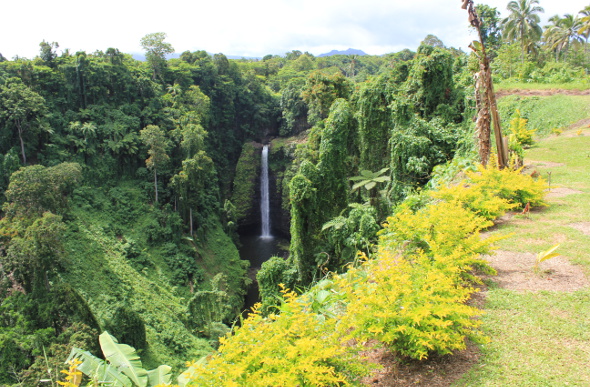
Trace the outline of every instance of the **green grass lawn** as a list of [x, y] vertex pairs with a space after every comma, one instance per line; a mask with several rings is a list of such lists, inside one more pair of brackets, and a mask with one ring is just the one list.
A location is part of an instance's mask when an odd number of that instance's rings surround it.
[[[481, 346], [481, 359], [455, 386], [590, 386], [590, 288], [571, 292], [519, 292], [499, 288], [492, 283], [488, 289], [483, 322], [485, 331], [492, 341], [488, 344]], [[546, 209], [534, 211], [525, 222], [523, 216], [516, 215], [511, 222], [501, 225], [493, 232], [514, 235], [499, 242], [499, 248], [508, 251], [537, 253], [547, 249], [556, 243], [561, 243], [557, 252], [590, 273], [590, 237], [568, 225], [578, 222], [590, 222], [590, 130], [584, 129], [581, 135], [577, 135], [577, 130], [573, 129], [558, 136], [552, 136], [542, 140], [526, 152], [525, 159], [563, 164], [537, 164], [536, 169], [545, 179], [551, 171], [552, 188], [567, 188], [581, 192], [561, 197], [549, 198], [550, 206]]]

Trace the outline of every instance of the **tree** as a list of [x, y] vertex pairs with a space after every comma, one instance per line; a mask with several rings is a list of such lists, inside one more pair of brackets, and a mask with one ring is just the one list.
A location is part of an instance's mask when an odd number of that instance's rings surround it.
[[165, 164], [169, 159], [167, 152], [170, 147], [170, 142], [166, 137], [164, 131], [155, 125], [148, 125], [147, 127], [140, 131], [140, 136], [143, 143], [149, 148], [148, 151], [149, 156], [146, 162], [147, 168], [153, 171], [154, 175], [155, 203], [158, 203], [158, 192], [157, 169]]
[[61, 216], [45, 212], [42, 217], [38, 218], [33, 224], [26, 228], [23, 236], [18, 236], [13, 238], [8, 249], [7, 256], [5, 263], [11, 266], [13, 278], [22, 284], [27, 292], [44, 289], [49, 292], [50, 288], [48, 273], [61, 265], [63, 250], [61, 238], [66, 229]]
[[12, 174], [8, 188], [5, 193], [8, 202], [4, 204], [3, 209], [8, 216], [29, 219], [41, 216], [46, 210], [55, 213], [63, 213], [67, 207], [67, 196], [82, 176], [82, 167], [76, 163], [62, 163], [52, 167], [46, 167], [38, 165], [23, 167]]
[[7, 85], [0, 86], [0, 118], [4, 118], [9, 125], [13, 125], [17, 131], [20, 143], [23, 165], [27, 164], [25, 148], [25, 136], [35, 129], [41, 127], [41, 121], [46, 112], [45, 99], [18, 80], [11, 79]]
[[510, 41], [518, 41], [521, 46], [521, 61], [524, 62], [525, 54], [534, 50], [535, 43], [539, 41], [542, 35], [542, 29], [540, 25], [540, 18], [538, 14], [544, 12], [543, 8], [539, 6], [539, 0], [518, 0], [509, 2], [507, 9], [511, 12], [509, 16], [502, 21], [503, 31], [504, 38]]
[[480, 29], [483, 41], [489, 51], [494, 51], [501, 45], [501, 29], [500, 27], [501, 21], [499, 17], [500, 13], [496, 8], [483, 4], [478, 4], [476, 7], [476, 11], [479, 17], [481, 25]]
[[351, 89], [351, 84], [340, 72], [330, 75], [317, 69], [309, 75], [305, 86], [302, 92], [302, 97], [309, 107], [309, 122], [314, 124], [321, 120], [327, 118], [332, 104], [336, 99], [341, 98], [348, 99]]
[[548, 20], [553, 24], [546, 27], [546, 29], [543, 35], [545, 40], [549, 45], [551, 49], [555, 51], [557, 59], [563, 53], [564, 60], [571, 44], [577, 42], [582, 42], [583, 38], [580, 32], [583, 24], [580, 18], [571, 14], [567, 14], [561, 19], [557, 14]]
[[204, 150], [200, 150], [190, 158], [187, 159], [182, 162], [182, 170], [171, 178], [170, 184], [173, 188], [180, 202], [180, 209], [183, 214], [185, 219], [188, 217], [191, 236], [194, 230], [193, 223], [196, 215], [199, 226], [203, 224], [208, 215], [216, 211], [218, 198], [218, 191], [216, 188], [215, 166], [211, 158], [209, 158]]
[[57, 58], [57, 54], [55, 51], [60, 45], [56, 42], [49, 43], [44, 40], [39, 44], [40, 48], [40, 56], [43, 61], [47, 63], [50, 67], [54, 67], [55, 65], [54, 59]]
[[170, 43], [164, 42], [167, 36], [164, 32], [158, 32], [156, 33], [151, 33], [144, 36], [140, 41], [141, 46], [146, 52], [146, 58], [152, 69], [153, 73], [153, 80], [159, 79], [162, 80], [163, 72], [166, 67], [166, 60], [165, 55], [174, 53], [174, 49]]
[[428, 34], [421, 43], [420, 45], [426, 45], [434, 47], [443, 48], [445, 48], [444, 43], [437, 36], [430, 34]]

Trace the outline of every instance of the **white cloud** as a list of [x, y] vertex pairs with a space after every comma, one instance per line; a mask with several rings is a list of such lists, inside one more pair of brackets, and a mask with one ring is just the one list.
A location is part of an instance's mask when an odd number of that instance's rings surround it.
[[[139, 41], [147, 33], [162, 31], [168, 33], [168, 40], [178, 52], [200, 50], [231, 55], [260, 56], [267, 54], [281, 54], [296, 49], [317, 54], [331, 50], [351, 47], [363, 50], [371, 54], [381, 54], [407, 48], [414, 49], [427, 34], [437, 35], [446, 45], [464, 48], [475, 36], [469, 34], [466, 12], [460, 8], [460, 0], [425, 0], [419, 1], [397, 0], [258, 0], [245, 1], [239, 0], [189, 2], [178, 0], [159, 1], [151, 0], [103, 0], [99, 2], [83, 2], [71, 0], [25, 0], [8, 2], [3, 5], [3, 19], [0, 25], [0, 53], [9, 58], [17, 55], [32, 58], [40, 52], [38, 45], [42, 40], [59, 42], [61, 49], [93, 51], [115, 47], [124, 52], [142, 52]], [[544, 20], [555, 14], [576, 13], [588, 4], [587, 0], [540, 0], [545, 10]], [[496, 7], [506, 16], [507, 0], [486, 0], [481, 2]]]

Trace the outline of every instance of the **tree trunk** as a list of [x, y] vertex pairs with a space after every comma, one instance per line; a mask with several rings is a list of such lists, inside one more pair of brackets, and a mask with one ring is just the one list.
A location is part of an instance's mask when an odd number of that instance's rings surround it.
[[[496, 103], [496, 95], [494, 92], [494, 84], [492, 80], [492, 72], [490, 68], [490, 61], [486, 52], [486, 48], [482, 37], [479, 18], [473, 8], [473, 2], [469, 6], [469, 11], [471, 24], [476, 27], [479, 35], [479, 41], [481, 44], [480, 66], [484, 81], [482, 86], [485, 91], [485, 98], [487, 102], [494, 127], [494, 136], [496, 139], [496, 146], [498, 153], [498, 167], [505, 168], [508, 166], [508, 149], [502, 135], [502, 129], [500, 125], [500, 114], [498, 114], [498, 107]], [[522, 44], [522, 58], [524, 64], [524, 41]], [[480, 142], [480, 155], [487, 151], [481, 148]]]
[[490, 146], [491, 130], [491, 119], [489, 105], [489, 101], [487, 97], [486, 88], [488, 83], [486, 79], [487, 75], [482, 65], [480, 67], [480, 71], [475, 75], [476, 81], [475, 91], [476, 103], [476, 108], [478, 113], [476, 121], [476, 135], [478, 139], [478, 151], [482, 165], [485, 167], [487, 165], [491, 151]]
[[190, 232], [191, 238], [193, 235], [193, 221], [192, 208], [193, 207], [189, 208], [189, 216]]
[[21, 153], [23, 161], [23, 165], [27, 165], [25, 150], [23, 138], [22, 136], [23, 132], [22, 125], [17, 121], [16, 123], [19, 137], [21, 148]]
[[154, 169], [154, 179], [155, 197], [155, 203], [158, 203], [158, 194], [157, 177], [157, 171], [155, 166]]

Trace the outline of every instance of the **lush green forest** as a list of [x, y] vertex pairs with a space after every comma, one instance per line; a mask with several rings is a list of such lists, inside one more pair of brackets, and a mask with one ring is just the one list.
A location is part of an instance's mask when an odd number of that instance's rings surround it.
[[[425, 299], [439, 299], [418, 278], [441, 279], [455, 332], [444, 332], [424, 348], [416, 344], [425, 335], [394, 349], [407, 356], [422, 359], [432, 352], [448, 353], [459, 347], [465, 336], [477, 339], [476, 324], [465, 323], [477, 312], [459, 306], [471, 293], [469, 268], [486, 266], [473, 255], [452, 256], [451, 249], [482, 253], [488, 246], [469, 239], [502, 211], [540, 200], [535, 181], [512, 183], [521, 192], [475, 209], [478, 216], [465, 212], [453, 213], [451, 207], [469, 207], [470, 198], [458, 206], [451, 197], [484, 194], [444, 192], [434, 199], [423, 192], [445, 185], [463, 168], [475, 169], [479, 160], [474, 137], [476, 110], [473, 75], [480, 69], [477, 55], [446, 46], [436, 37], [429, 34], [418, 48], [380, 56], [316, 56], [298, 51], [256, 59], [229, 60], [225, 55], [199, 51], [182, 53], [179, 58], [165, 59], [174, 49], [163, 33], [152, 33], [141, 40], [147, 59], [141, 62], [115, 48], [94, 52], [58, 52], [58, 43], [41, 41], [39, 55], [33, 59], [0, 57], [0, 240], [0, 385], [36, 386], [42, 378], [56, 381], [72, 346], [100, 354], [98, 338], [103, 330], [137, 349], [147, 370], [167, 363], [177, 375], [187, 362], [211, 354], [233, 324], [242, 325], [236, 336], [248, 329], [289, 330], [291, 321], [273, 328], [259, 323], [264, 319], [278, 320], [277, 309], [299, 321], [298, 336], [315, 327], [316, 318], [297, 308], [299, 294], [310, 294], [304, 305], [328, 322], [318, 330], [357, 339], [366, 340], [363, 332], [334, 330], [329, 294], [338, 294], [352, 303], [370, 300], [371, 290], [356, 286], [370, 273], [388, 278], [405, 278], [393, 292], [408, 294], [419, 287]], [[590, 65], [590, 10], [552, 18], [544, 29], [535, 18], [518, 18], [523, 11], [515, 1], [513, 12], [503, 21], [494, 7], [478, 6], [494, 80], [501, 88], [525, 82], [588, 88]], [[264, 264], [257, 277], [262, 300], [259, 312], [245, 322], [239, 320], [249, 279], [247, 262], [239, 257], [239, 233], [252, 226], [261, 144], [269, 142], [275, 212], [283, 215], [282, 233], [290, 235], [289, 258], [275, 257]], [[525, 118], [532, 102], [512, 99], [500, 106], [513, 160], [518, 160], [533, 135], [517, 121]], [[334, 378], [306, 380], [304, 385], [340, 385], [365, 371], [348, 352], [326, 347], [323, 359], [333, 359]], [[463, 243], [446, 228], [439, 231], [450, 240], [424, 238], [445, 215], [464, 220]], [[226, 358], [201, 371], [203, 385], [224, 385], [220, 378]], [[402, 248], [409, 255], [381, 273], [370, 257], [397, 260], [389, 251]], [[366, 330], [378, 334], [390, 321], [379, 327], [364, 321]], [[443, 255], [446, 269], [430, 265]], [[327, 273], [344, 274], [326, 285]], [[540, 12], [532, 0], [528, 11], [531, 16]], [[379, 339], [391, 343], [391, 335]]]

